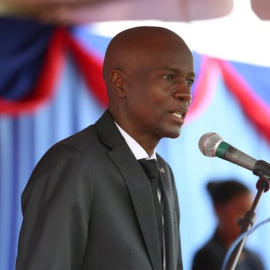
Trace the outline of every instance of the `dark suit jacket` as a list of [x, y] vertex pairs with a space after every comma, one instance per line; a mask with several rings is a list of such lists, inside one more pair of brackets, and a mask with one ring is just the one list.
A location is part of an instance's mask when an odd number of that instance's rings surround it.
[[[162, 270], [157, 228], [155, 224], [154, 206], [151, 197], [151, 190], [150, 183], [127, 144], [115, 125], [110, 114], [107, 110], [97, 122], [78, 133], [54, 145], [41, 159], [34, 170], [22, 196], [22, 209], [24, 217], [20, 234], [16, 270], [24, 270], [55, 269], [59, 270], [80, 269], [94, 269], [100, 270], [107, 269], [126, 270], [130, 269], [143, 270], [153, 269]], [[163, 184], [162, 189], [165, 202], [165, 232], [168, 270], [182, 269], [182, 265], [179, 232], [179, 212], [177, 195], [173, 175], [169, 166], [159, 155], [158, 163], [165, 171], [162, 175]]]

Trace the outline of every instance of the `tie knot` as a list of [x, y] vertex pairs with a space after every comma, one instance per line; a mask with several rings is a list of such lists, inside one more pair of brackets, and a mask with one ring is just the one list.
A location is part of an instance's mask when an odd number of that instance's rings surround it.
[[158, 176], [158, 168], [157, 163], [155, 159], [151, 159], [147, 160], [145, 159], [142, 159], [138, 160], [141, 166], [145, 172], [149, 179], [152, 178], [157, 178]]

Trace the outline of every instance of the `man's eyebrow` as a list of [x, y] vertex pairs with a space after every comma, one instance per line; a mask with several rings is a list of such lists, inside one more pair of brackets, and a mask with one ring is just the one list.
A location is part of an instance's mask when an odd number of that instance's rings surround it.
[[160, 67], [161, 70], [165, 70], [177, 72], [181, 72], [181, 69], [177, 68], [173, 68], [168, 66], [167, 66]]
[[[179, 74], [183, 73], [182, 70], [182, 69], [170, 67], [168, 66], [164, 66], [159, 69], [161, 70], [165, 70], [170, 71], [176, 73], [181, 73]], [[193, 77], [195, 78], [195, 74], [194, 72], [190, 72], [188, 75], [188, 76]]]

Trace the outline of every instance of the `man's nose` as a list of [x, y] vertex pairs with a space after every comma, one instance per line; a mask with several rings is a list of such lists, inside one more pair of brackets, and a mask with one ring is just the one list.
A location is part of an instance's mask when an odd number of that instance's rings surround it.
[[192, 98], [192, 95], [188, 93], [184, 93], [178, 92], [180, 93], [175, 93], [175, 98], [180, 100], [184, 102], [190, 102]]

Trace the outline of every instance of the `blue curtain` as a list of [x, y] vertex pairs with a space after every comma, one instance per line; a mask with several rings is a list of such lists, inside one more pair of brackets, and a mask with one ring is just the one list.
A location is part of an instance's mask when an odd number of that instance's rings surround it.
[[[219, 133], [224, 140], [246, 153], [255, 158], [270, 161], [270, 146], [257, 132], [251, 123], [247, 120], [238, 103], [226, 88], [220, 76], [214, 96], [206, 111], [194, 120], [183, 127], [181, 136], [176, 139], [163, 139], [158, 147], [158, 152], [171, 164], [177, 183], [181, 213], [181, 233], [184, 268], [190, 270], [193, 254], [212, 234], [215, 227], [215, 217], [205, 187], [207, 180], [215, 178], [236, 177], [245, 183], [256, 193], [255, 185], [258, 179], [249, 171], [220, 159], [204, 157], [198, 149], [198, 141], [205, 132], [213, 131]], [[58, 141], [74, 133], [95, 122], [104, 111], [87, 87], [72, 58], [67, 55], [68, 61], [58, 80], [54, 97], [52, 102], [44, 105], [33, 115], [23, 114], [17, 117], [12, 117], [5, 115], [0, 115], [0, 269], [7, 270], [14, 269], [17, 251], [17, 242], [22, 219], [20, 201], [21, 194], [35, 165], [48, 148]], [[250, 236], [246, 244], [260, 254], [267, 268], [270, 269], [269, 251], [264, 247], [270, 246], [270, 225], [266, 225]], [[269, 194], [265, 193], [262, 198], [258, 207], [256, 224], [270, 216], [269, 206], [270, 202]], [[268, 93], [269, 89], [265, 88], [262, 92]]]

